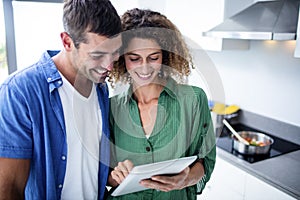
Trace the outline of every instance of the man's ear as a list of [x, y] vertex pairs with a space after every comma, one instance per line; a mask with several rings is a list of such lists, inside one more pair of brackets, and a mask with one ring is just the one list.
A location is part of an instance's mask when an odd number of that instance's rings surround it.
[[63, 45], [66, 51], [72, 50], [71, 49], [73, 44], [73, 40], [72, 39], [67, 32], [62, 32], [60, 35], [62, 42]]

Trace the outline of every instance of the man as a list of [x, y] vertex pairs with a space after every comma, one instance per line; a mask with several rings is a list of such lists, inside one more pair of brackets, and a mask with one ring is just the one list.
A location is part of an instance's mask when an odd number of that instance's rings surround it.
[[39, 61], [35, 64], [10, 76], [0, 87], [0, 199], [103, 199], [108, 173], [109, 158], [108, 91], [105, 79], [113, 66], [113, 62], [119, 57], [118, 51], [121, 45], [121, 39], [118, 35], [121, 31], [121, 22], [116, 10], [108, 0], [65, 0], [63, 20], [65, 32], [60, 34], [61, 40], [64, 47], [62, 51], [46, 51]]

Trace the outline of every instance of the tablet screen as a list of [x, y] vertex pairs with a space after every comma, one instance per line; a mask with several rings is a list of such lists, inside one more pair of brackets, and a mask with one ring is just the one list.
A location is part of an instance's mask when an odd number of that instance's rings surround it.
[[185, 157], [177, 159], [170, 160], [143, 165], [135, 166], [129, 174], [120, 185], [116, 188], [112, 194], [112, 196], [117, 196], [135, 192], [145, 190], [150, 188], [146, 188], [139, 184], [141, 180], [150, 178], [155, 175], [170, 174], [178, 174], [188, 166], [192, 164], [197, 158], [197, 156], [191, 156], [189, 157]]

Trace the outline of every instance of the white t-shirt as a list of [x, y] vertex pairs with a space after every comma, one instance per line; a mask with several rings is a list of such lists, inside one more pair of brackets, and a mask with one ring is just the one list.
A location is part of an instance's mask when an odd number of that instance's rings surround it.
[[62, 103], [66, 128], [68, 154], [67, 152], [66, 163], [67, 161], [65, 178], [63, 187], [61, 199], [71, 200], [82, 199], [97, 199], [98, 193], [98, 174], [100, 154], [99, 153], [99, 148], [102, 132], [102, 123], [101, 112], [97, 97], [96, 87], [94, 83], [90, 94], [88, 98], [81, 95], [61, 74], [63, 81], [63, 85], [58, 90]]

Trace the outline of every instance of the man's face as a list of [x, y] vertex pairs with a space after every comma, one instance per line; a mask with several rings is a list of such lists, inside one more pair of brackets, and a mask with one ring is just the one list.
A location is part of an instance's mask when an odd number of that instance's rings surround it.
[[122, 43], [121, 39], [121, 35], [113, 38], [108, 38], [104, 36], [98, 35], [94, 33], [87, 33], [86, 35], [87, 43], [80, 43], [78, 50], [75, 47], [72, 53], [73, 64], [78, 76], [85, 78], [95, 83], [103, 83], [108, 75], [108, 72], [112, 70], [114, 61], [118, 60], [119, 56], [119, 50]]

